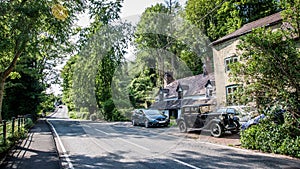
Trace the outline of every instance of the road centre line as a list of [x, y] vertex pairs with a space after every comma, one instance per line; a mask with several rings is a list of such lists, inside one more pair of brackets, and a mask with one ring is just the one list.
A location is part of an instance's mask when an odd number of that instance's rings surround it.
[[183, 165], [187, 166], [191, 168], [197, 169], [201, 169], [201, 168], [191, 165], [182, 161], [175, 159], [171, 159], [174, 161]]
[[145, 150], [149, 151], [151, 150], [143, 146], [141, 146], [137, 144], [126, 140], [121, 138], [116, 138], [122, 141], [130, 144]]
[[82, 125], [80, 126], [82, 126], [90, 128], [93, 128], [91, 126], [84, 124]]
[[[126, 140], [121, 138], [116, 138], [122, 141], [130, 144], [145, 150], [149, 151], [151, 150], [147, 148], [132, 142]], [[97, 129], [94, 129], [97, 131], [103, 133], [107, 135], [116, 135], [114, 134], [105, 132], [101, 130]]]
[[[145, 147], [132, 142], [126, 140], [121, 138], [117, 138], [117, 139], [127, 143], [135, 146], [145, 150], [148, 151], [150, 151], [150, 149]], [[171, 159], [174, 161], [181, 164], [194, 169], [202, 169], [198, 167], [197, 167], [182, 161], [177, 159]], [[108, 133], [98, 129], [94, 129], [97, 131], [103, 133], [107, 135], [114, 135], [116, 134], [110, 133]]]
[[111, 135], [111, 134], [98, 129], [94, 129], [97, 131], [102, 133], [106, 135]]
[[68, 155], [66, 150], [61, 140], [59, 135], [58, 134], [56, 130], [52, 124], [52, 123], [47, 120], [45, 121], [51, 126], [52, 130], [55, 134], [57, 138], [59, 144], [62, 150], [63, 154], [63, 156], [66, 160], [70, 169], [74, 169], [73, 165], [69, 157], [69, 155]]

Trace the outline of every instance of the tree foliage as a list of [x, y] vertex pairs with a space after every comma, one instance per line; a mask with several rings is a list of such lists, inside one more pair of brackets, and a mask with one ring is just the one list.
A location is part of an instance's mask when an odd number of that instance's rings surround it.
[[[259, 125], [242, 132], [241, 138], [242, 146], [248, 148], [257, 149], [268, 152], [279, 153], [299, 157], [300, 112], [300, 71], [299, 32], [300, 30], [298, 26], [300, 22], [299, 12], [300, 1], [297, 0], [292, 3], [286, 1], [283, 5], [285, 10], [281, 12], [283, 23], [277, 29], [271, 28], [259, 28], [254, 30], [249, 34], [243, 37], [239, 46], [241, 53], [240, 61], [231, 65], [231, 80], [243, 85], [243, 90], [238, 95], [242, 97], [236, 97], [240, 103], [255, 103], [261, 113], [263, 113], [268, 117], [261, 121]], [[278, 120], [279, 113], [282, 113], [282, 120]]]
[[200, 28], [203, 32], [203, 33], [209, 37], [211, 41], [216, 40], [236, 30], [245, 24], [258, 19], [269, 15], [274, 13], [278, 11], [280, 6], [277, 0], [249, 0], [241, 1], [231, 0], [227, 1], [221, 0], [214, 0], [210, 1], [202, 0], [187, 0], [186, 13], [187, 19]]
[[[69, 45], [69, 38], [72, 32], [71, 27], [75, 18], [75, 13], [81, 11], [83, 4], [78, 1], [67, 1], [63, 4], [68, 10], [68, 17], [63, 21], [56, 19], [51, 12], [51, 7], [58, 2], [44, 0], [38, 1], [31, 1], [23, 0], [21, 1], [0, 1], [0, 62], [0, 112], [2, 115], [2, 100], [4, 91], [5, 81], [14, 70], [17, 64], [18, 60], [28, 59], [33, 60], [31, 63], [39, 66], [37, 73], [45, 73], [44, 71], [47, 67], [52, 68], [49, 63], [49, 57], [55, 58], [58, 53], [49, 54], [52, 52], [58, 47], [64, 48]], [[37, 80], [44, 80], [43, 77]], [[2, 120], [1, 115], [0, 120]]]
[[299, 57], [300, 59], [299, 48], [299, 41], [294, 39], [293, 33], [292, 31], [280, 30], [273, 31], [269, 29], [258, 29], [245, 37], [239, 47], [241, 51], [244, 51], [241, 56], [241, 62], [232, 65], [231, 75], [233, 76], [232, 80], [241, 83], [245, 84], [244, 88], [244, 92], [246, 95], [247, 100], [241, 100], [248, 102], [255, 101], [258, 106], [265, 108], [270, 103], [279, 102], [284, 104], [291, 111], [299, 114], [299, 101], [300, 87], [299, 89], [300, 76], [299, 72], [300, 68]]
[[146, 108], [150, 106], [154, 100], [155, 94], [153, 97], [153, 93], [151, 93], [156, 86], [157, 75], [153, 69], [146, 67], [145, 66], [143, 71], [142, 71], [130, 82], [129, 87], [130, 100], [133, 106], [133, 107], [140, 108]]

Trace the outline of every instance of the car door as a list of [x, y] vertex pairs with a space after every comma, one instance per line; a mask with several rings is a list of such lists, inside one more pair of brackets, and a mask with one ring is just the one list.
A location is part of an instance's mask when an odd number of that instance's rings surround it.
[[201, 128], [205, 125], [204, 124], [205, 119], [204, 118], [203, 120], [204, 116], [202, 116], [200, 108], [197, 106], [193, 107], [191, 107], [192, 120], [194, 120], [194, 124], [193, 128]]

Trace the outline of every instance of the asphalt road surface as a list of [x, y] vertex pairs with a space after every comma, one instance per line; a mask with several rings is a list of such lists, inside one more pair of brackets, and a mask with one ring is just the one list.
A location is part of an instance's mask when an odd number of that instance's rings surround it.
[[57, 135], [56, 140], [64, 168], [80, 168], [84, 169], [95, 168], [99, 168], [103, 169], [110, 168], [115, 169], [120, 168], [135, 169], [162, 169], [166, 168], [173, 169], [183, 169], [226, 168], [268, 168], [273, 169], [280, 168], [293, 169], [300, 168], [300, 160], [293, 159], [282, 156], [266, 154], [227, 146], [209, 143], [202, 139], [188, 139], [185, 134], [178, 134], [178, 128], [155, 128], [133, 127], [130, 123], [126, 122], [109, 123], [86, 121], [71, 120], [67, 118], [67, 108], [61, 108], [48, 120], [53, 127]]

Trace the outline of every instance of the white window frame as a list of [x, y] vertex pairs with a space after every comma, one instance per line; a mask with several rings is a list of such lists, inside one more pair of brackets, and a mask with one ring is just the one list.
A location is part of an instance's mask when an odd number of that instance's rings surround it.
[[228, 99], [230, 95], [231, 95], [238, 89], [239, 85], [236, 84], [232, 85], [226, 86], [225, 90], [226, 88], [226, 100], [227, 104], [233, 104], [230, 102], [233, 102], [233, 100], [230, 100]]
[[230, 70], [230, 69], [229, 65], [233, 63], [238, 62], [238, 56], [235, 54], [231, 55], [230, 56], [225, 58], [224, 60], [225, 72], [229, 72]]

